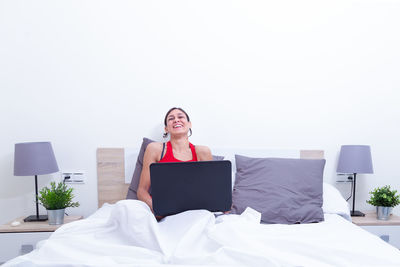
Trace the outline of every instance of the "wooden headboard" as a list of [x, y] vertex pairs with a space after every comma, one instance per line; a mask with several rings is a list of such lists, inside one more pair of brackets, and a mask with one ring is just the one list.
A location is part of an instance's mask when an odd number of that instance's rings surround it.
[[[108, 203], [112, 204], [118, 201], [126, 198], [129, 186], [125, 181], [125, 159], [124, 148], [97, 148], [97, 166], [98, 188], [98, 207], [101, 207], [104, 203]], [[324, 151], [320, 150], [300, 150], [299, 157], [303, 159], [320, 159], [324, 158]]]
[[98, 197], [98, 207], [101, 207], [105, 203], [109, 203], [111, 204], [126, 198], [127, 193], [129, 185], [125, 183], [125, 173], [124, 152], [124, 148], [97, 148], [97, 163]]

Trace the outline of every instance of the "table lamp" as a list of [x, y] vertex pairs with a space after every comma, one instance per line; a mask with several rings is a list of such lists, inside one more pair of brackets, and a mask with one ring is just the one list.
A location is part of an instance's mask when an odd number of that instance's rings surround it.
[[30, 142], [28, 143], [19, 143], [15, 144], [14, 163], [14, 176], [28, 176], [35, 175], [36, 210], [36, 215], [27, 216], [24, 220], [25, 222], [34, 221], [47, 221], [47, 215], [39, 215], [38, 190], [37, 179], [37, 175], [50, 174], [59, 171], [59, 170], [52, 147], [50, 142]]
[[355, 202], [356, 180], [356, 175], [359, 173], [373, 173], [373, 169], [371, 155], [370, 146], [364, 145], [342, 145], [341, 148], [337, 170], [338, 173], [353, 174], [353, 181], [352, 185], [353, 189], [353, 204], [351, 214], [351, 216], [365, 216], [365, 214], [359, 211], [355, 211]]

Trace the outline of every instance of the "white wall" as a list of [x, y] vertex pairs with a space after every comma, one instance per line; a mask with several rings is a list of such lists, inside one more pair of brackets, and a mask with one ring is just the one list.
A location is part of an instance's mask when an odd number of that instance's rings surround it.
[[[15, 142], [32, 141], [51, 141], [61, 170], [85, 170], [87, 175], [86, 185], [74, 185], [77, 200], [81, 202], [81, 207], [68, 210], [73, 214], [89, 215], [97, 208], [96, 165], [95, 153], [97, 147], [139, 147], [143, 135], [161, 140], [163, 116], [169, 107], [178, 106], [185, 108], [193, 121], [192, 143], [213, 147], [316, 148], [325, 150], [327, 160], [325, 180], [334, 184], [337, 155], [342, 144], [370, 144], [372, 149], [375, 174], [359, 176], [357, 187], [357, 207], [364, 210], [373, 208], [364, 202], [373, 187], [388, 184], [400, 189], [398, 166], [400, 146], [399, 108], [400, 70], [400, 3], [396, 1], [114, 1], [8, 1], [0, 1], [0, 136], [0, 224], [19, 216], [33, 214], [34, 178], [13, 176], [13, 151]], [[59, 176], [55, 174], [39, 177], [40, 187]]]

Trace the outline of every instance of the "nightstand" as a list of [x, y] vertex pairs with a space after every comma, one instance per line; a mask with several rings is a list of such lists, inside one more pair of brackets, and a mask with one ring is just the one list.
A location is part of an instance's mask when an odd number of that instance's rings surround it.
[[389, 220], [385, 221], [376, 219], [376, 213], [375, 212], [371, 213], [365, 213], [365, 217], [351, 217], [353, 223], [361, 227], [369, 232], [374, 234], [378, 236], [385, 241], [394, 246], [400, 249], [400, 216], [391, 215]]
[[[37, 243], [42, 240], [49, 238], [52, 233], [62, 225], [49, 225], [48, 221], [32, 222], [23, 222], [24, 216], [13, 220], [22, 223], [17, 226], [11, 226], [11, 222], [7, 224], [0, 225], [0, 245], [1, 249], [0, 254], [0, 264], [9, 260], [17, 256], [25, 254], [31, 251], [35, 248]], [[78, 220], [84, 218], [81, 216], [64, 216], [64, 224]]]

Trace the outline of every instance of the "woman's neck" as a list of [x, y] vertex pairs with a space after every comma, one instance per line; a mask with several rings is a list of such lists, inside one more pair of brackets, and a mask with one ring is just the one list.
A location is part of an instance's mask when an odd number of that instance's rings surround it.
[[173, 150], [178, 152], [181, 151], [186, 151], [189, 146], [189, 141], [187, 137], [174, 137], [176, 138], [171, 138], [170, 141], [173, 148]]

